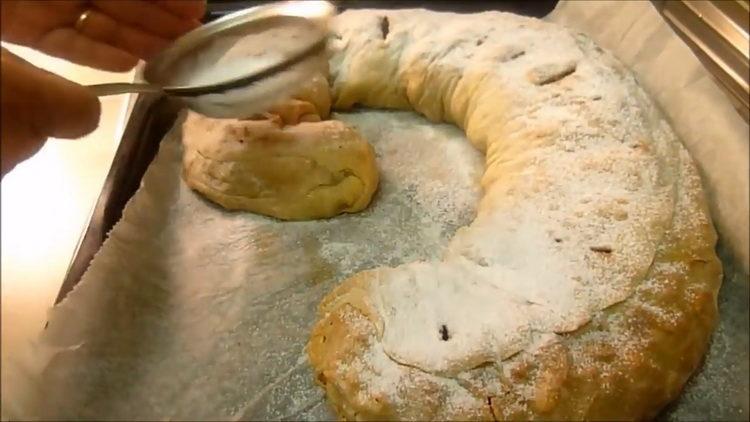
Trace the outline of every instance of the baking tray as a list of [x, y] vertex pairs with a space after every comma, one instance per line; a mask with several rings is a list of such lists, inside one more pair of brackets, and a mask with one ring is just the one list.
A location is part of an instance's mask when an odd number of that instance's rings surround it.
[[87, 269], [96, 252], [100, 249], [109, 232], [121, 217], [124, 207], [140, 186], [143, 175], [158, 151], [161, 140], [173, 125], [182, 106], [179, 102], [163, 96], [150, 94], [137, 96], [111, 166], [91, 216], [87, 227], [83, 232], [54, 304], [59, 303], [77, 284]]
[[[658, 420], [750, 420], [748, 350], [750, 286], [747, 275], [740, 272], [739, 267], [732, 264], [729, 259], [730, 254], [719, 243], [719, 253], [724, 263], [725, 277], [719, 296], [720, 321], [704, 364], [688, 383], [683, 394], [659, 416]], [[158, 151], [161, 140], [174, 124], [182, 107], [179, 102], [162, 96], [152, 95], [141, 95], [136, 98], [111, 167], [87, 227], [83, 233], [55, 303], [60, 302], [77, 284], [114, 225], [120, 218], [124, 207], [140, 186], [143, 175]], [[532, 15], [543, 17], [555, 3], [549, 1]], [[355, 4], [364, 7], [384, 7], [376, 2], [362, 1]], [[515, 10], [506, 3], [495, 4], [495, 10]], [[391, 7], [414, 6], [414, 2], [387, 3]], [[457, 7], [464, 11], [477, 11], [477, 3], [469, 3], [468, 7]], [[438, 2], [435, 8], [445, 10], [446, 3]]]
[[688, 46], [703, 64], [714, 76], [718, 86], [725, 92], [745, 121], [750, 120], [750, 57], [748, 35], [750, 31], [749, 15], [750, 3], [746, 0], [725, 0], [716, 2], [679, 0], [680, 1], [652, 0], [657, 9], [675, 32]]

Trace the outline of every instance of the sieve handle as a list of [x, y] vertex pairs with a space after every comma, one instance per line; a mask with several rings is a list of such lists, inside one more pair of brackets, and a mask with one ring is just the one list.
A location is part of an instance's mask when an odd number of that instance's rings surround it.
[[129, 93], [157, 93], [162, 92], [162, 88], [156, 85], [145, 83], [106, 83], [104, 84], [100, 84], [88, 85], [88, 87], [97, 97]]

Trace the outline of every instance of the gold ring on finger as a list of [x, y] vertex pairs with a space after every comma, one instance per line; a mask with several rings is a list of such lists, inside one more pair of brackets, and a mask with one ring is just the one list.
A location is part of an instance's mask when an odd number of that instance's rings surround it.
[[84, 26], [89, 19], [92, 13], [92, 10], [88, 9], [81, 13], [76, 21], [74, 26], [75, 30], [83, 34], [83, 30]]
[[91, 39], [108, 44], [112, 44], [118, 41], [120, 26], [115, 20], [104, 14], [92, 9], [83, 13], [77, 22], [76, 29], [78, 33]]

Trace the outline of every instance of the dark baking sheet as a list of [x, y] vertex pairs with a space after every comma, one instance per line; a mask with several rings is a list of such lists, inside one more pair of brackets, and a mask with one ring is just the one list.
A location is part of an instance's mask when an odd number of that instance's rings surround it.
[[94, 256], [101, 246], [112, 228], [120, 219], [123, 209], [140, 185], [143, 175], [157, 153], [161, 140], [174, 123], [181, 106], [178, 102], [162, 96], [150, 95], [142, 95], [137, 98], [130, 115], [114, 158], [86, 230], [83, 232], [56, 299], [55, 304], [59, 303], [74, 287], [82, 277]]
[[[748, 349], [750, 286], [748, 275], [740, 272], [739, 267], [731, 264], [728, 253], [720, 245], [719, 252], [725, 265], [725, 279], [719, 295], [720, 320], [704, 365], [688, 383], [681, 397], [661, 414], [657, 419], [670, 421], [685, 420], [750, 420]], [[111, 167], [87, 228], [82, 236], [55, 303], [60, 302], [78, 282], [115, 223], [120, 219], [124, 207], [139, 187], [144, 173], [157, 153], [161, 140], [174, 123], [181, 108], [179, 102], [164, 97], [148, 95], [138, 97], [133, 108]], [[519, 2], [470, 2], [453, 4], [452, 10], [471, 12], [490, 9], [520, 11], [512, 7]], [[390, 2], [358, 1], [350, 7], [423, 7], [426, 2]], [[540, 2], [535, 12], [523, 14], [543, 17], [557, 1]], [[214, 19], [227, 11], [226, 7], [217, 11], [210, 7], [206, 20]], [[449, 2], [430, 2], [433, 9], [448, 10]], [[263, 2], [234, 2], [233, 7], [245, 7]]]

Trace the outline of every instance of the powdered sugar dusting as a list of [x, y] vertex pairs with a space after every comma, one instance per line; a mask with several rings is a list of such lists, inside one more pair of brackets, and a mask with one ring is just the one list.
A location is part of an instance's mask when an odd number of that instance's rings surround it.
[[[378, 242], [341, 243], [329, 238], [320, 245], [322, 258], [338, 261], [347, 272], [369, 268], [361, 257], [373, 255], [371, 249], [377, 245], [388, 244], [389, 248], [377, 252], [387, 255], [386, 262], [391, 261], [395, 265], [417, 259], [428, 259], [440, 257], [450, 236], [475, 216], [477, 203], [480, 196], [478, 181], [481, 174], [482, 155], [469, 145], [460, 130], [449, 125], [433, 125], [413, 113], [368, 110], [354, 113], [338, 114], [334, 116], [355, 128], [373, 145], [377, 158], [381, 183], [374, 200], [379, 206], [364, 211], [359, 215], [346, 218], [366, 218], [383, 222], [378, 224], [370, 224], [372, 231], [369, 235], [379, 238]], [[412, 237], [413, 242], [404, 242], [393, 236], [393, 230], [404, 232], [404, 237]], [[388, 226], [388, 230], [378, 229], [379, 224]]]
[[[676, 196], [679, 154], [679, 142], [635, 80], [612, 56], [598, 48], [587, 37], [531, 19], [500, 13], [467, 16], [415, 10], [398, 11], [348, 11], [336, 23], [340, 51], [333, 58], [334, 93], [339, 104], [361, 103], [374, 107], [407, 104], [432, 119], [455, 122], [464, 128], [473, 144], [486, 151], [484, 191], [474, 223], [458, 231], [442, 260], [383, 269], [370, 285], [370, 296], [384, 327], [377, 345], [395, 363], [438, 375], [454, 375], [484, 363], [497, 363], [521, 351], [534, 349], [537, 336], [574, 331], [590, 320], [594, 313], [628, 298], [650, 267], [660, 241], [671, 222]], [[389, 34], [384, 40], [370, 28], [375, 15], [389, 18]], [[377, 67], [383, 70], [378, 75], [360, 70]]]

